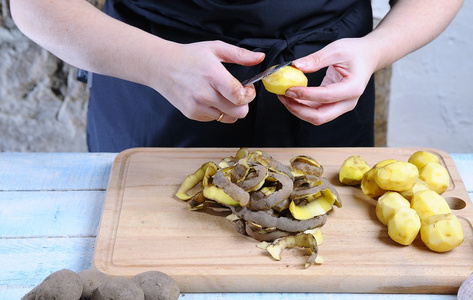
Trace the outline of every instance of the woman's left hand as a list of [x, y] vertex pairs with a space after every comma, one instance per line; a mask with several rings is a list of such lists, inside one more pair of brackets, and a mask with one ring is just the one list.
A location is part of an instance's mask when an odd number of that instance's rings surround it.
[[290, 112], [299, 118], [315, 125], [320, 125], [328, 122], [336, 118], [349, 111], [353, 110], [356, 105], [377, 65], [377, 57], [370, 48], [370, 45], [361, 38], [351, 38], [338, 40], [328, 45], [319, 51], [294, 61], [293, 65], [305, 73], [311, 73], [327, 67], [327, 72], [320, 86], [318, 87], [292, 87], [287, 90], [285, 95], [278, 97]]

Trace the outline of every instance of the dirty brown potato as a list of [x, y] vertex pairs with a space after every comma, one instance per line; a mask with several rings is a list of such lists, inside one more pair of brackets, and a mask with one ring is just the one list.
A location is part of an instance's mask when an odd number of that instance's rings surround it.
[[117, 277], [109, 280], [103, 284], [98, 287], [93, 293], [91, 299], [94, 300], [107, 300], [111, 299], [116, 300], [144, 300], [144, 294], [142, 289], [129, 278], [121, 277]]
[[176, 281], [171, 277], [164, 273], [157, 271], [148, 271], [136, 275], [131, 278], [132, 281], [140, 287], [144, 291], [144, 300], [177, 300], [179, 297], [180, 289]]
[[[63, 269], [53, 273], [44, 279], [44, 280], [36, 289], [36, 293], [35, 299], [76, 300], [80, 299], [82, 292], [82, 283], [80, 278], [78, 274], [73, 271], [67, 269]], [[34, 299], [32, 298], [25, 298], [28, 299]]]
[[96, 289], [110, 279], [109, 278], [106, 274], [105, 274], [95, 269], [89, 269], [81, 271], [77, 274], [80, 278], [83, 286], [83, 290], [82, 295], [80, 299], [82, 300], [91, 299], [93, 293], [95, 289]]

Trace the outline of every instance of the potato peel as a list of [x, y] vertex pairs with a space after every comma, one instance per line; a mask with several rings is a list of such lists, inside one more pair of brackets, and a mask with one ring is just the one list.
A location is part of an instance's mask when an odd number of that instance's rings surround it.
[[318, 253], [318, 244], [316, 239], [314, 235], [310, 233], [300, 233], [298, 234], [284, 237], [277, 239], [271, 243], [264, 242], [257, 245], [258, 248], [267, 250], [270, 255], [277, 261], [281, 260], [281, 255], [284, 250], [290, 248], [302, 248], [310, 250], [310, 255], [307, 261], [304, 266], [306, 268], [315, 263]]

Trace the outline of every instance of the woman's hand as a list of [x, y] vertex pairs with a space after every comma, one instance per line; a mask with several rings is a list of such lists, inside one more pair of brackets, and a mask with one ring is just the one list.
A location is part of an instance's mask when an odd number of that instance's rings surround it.
[[289, 88], [284, 96], [279, 96], [280, 101], [284, 104], [289, 111], [301, 119], [316, 125], [320, 125], [330, 121], [351, 110], [355, 107], [377, 65], [377, 59], [376, 54], [370, 49], [370, 45], [361, 38], [351, 38], [338, 40], [328, 45], [319, 51], [307, 56], [294, 61], [293, 65], [305, 73], [311, 73], [327, 67], [326, 75], [319, 87], [293, 87]]
[[187, 44], [175, 44], [174, 57], [167, 63], [160, 62], [159, 71], [160, 75], [155, 77], [156, 81], [149, 84], [160, 92], [165, 98], [188, 118], [200, 121], [212, 121], [218, 119], [222, 113], [224, 114], [220, 121], [226, 123], [234, 123], [237, 119], [246, 117], [249, 109], [247, 104], [255, 98], [256, 94], [254, 86], [243, 87], [239, 81], [229, 73], [227, 69], [223, 66], [221, 62], [250, 66], [260, 63], [264, 58], [264, 54], [254, 52], [219, 41], [212, 41]]

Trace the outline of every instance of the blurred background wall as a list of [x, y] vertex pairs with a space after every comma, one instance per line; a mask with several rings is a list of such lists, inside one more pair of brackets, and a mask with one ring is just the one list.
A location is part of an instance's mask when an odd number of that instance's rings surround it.
[[[470, 74], [473, 64], [473, 29], [473, 24], [469, 20], [469, 16], [473, 11], [473, 2], [465, 1], [464, 7], [448, 29], [434, 42], [396, 62], [393, 66], [377, 72], [376, 146], [385, 146], [434, 147], [450, 152], [473, 152], [473, 84]], [[62, 62], [21, 34], [10, 17], [8, 0], [0, 0], [0, 151], [57, 152], [86, 152], [85, 130], [88, 95], [87, 86], [75, 79], [77, 69]], [[386, 0], [372, 0], [374, 11], [375, 23], [381, 19], [389, 8]], [[101, 6], [103, 0], [91, 0], [96, 6]]]

